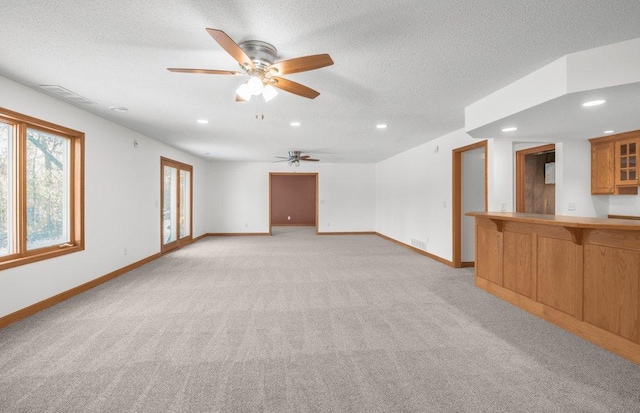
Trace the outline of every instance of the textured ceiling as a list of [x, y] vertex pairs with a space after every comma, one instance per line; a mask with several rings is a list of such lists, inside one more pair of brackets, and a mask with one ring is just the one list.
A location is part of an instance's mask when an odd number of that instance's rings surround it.
[[[196, 0], [169, 1], [113, 0], [106, 2], [58, 0], [3, 0], [1, 5], [0, 44], [0, 75], [37, 89], [40, 84], [60, 85], [97, 103], [82, 108], [168, 144], [212, 160], [270, 161], [290, 150], [301, 150], [329, 162], [376, 162], [464, 126], [464, 107], [568, 53], [640, 37], [640, 1], [553, 0], [545, 1], [485, 0], [365, 0], [295, 0], [256, 2]], [[237, 70], [237, 64], [204, 30], [209, 27], [223, 30], [237, 42], [256, 38], [276, 45], [279, 60], [328, 52], [336, 64], [319, 70], [285, 76], [319, 91], [321, 95], [313, 101], [283, 92], [269, 104], [235, 103], [234, 92], [244, 78], [170, 73], [166, 67], [184, 67]], [[127, 114], [108, 111], [109, 106], [127, 106]], [[255, 120], [256, 110], [265, 114], [265, 120]], [[388, 129], [375, 129], [377, 123], [388, 123]], [[196, 124], [196, 119], [209, 119], [209, 125]], [[288, 123], [298, 120], [303, 125], [294, 129]]]

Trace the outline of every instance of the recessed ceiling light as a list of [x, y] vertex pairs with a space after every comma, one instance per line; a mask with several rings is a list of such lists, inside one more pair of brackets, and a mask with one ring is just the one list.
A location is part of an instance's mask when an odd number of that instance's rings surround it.
[[202, 124], [208, 124], [209, 122], [208, 120], [204, 119], [201, 119], [197, 120], [197, 123]]
[[589, 107], [601, 105], [605, 103], [607, 101], [603, 100], [592, 100], [594, 101], [589, 101], [582, 104], [583, 107]]
[[503, 127], [502, 132], [510, 132], [518, 130], [518, 128], [516, 127], [506, 127], [508, 128], [504, 128]]
[[387, 128], [387, 124], [379, 124], [375, 126], [377, 127], [376, 128], [380, 129], [384, 129]]
[[110, 105], [109, 110], [116, 112], [126, 112], [129, 110], [125, 107], [121, 107], [111, 106]]
[[614, 133], [614, 130], [606, 130], [602, 133], [609, 134]]
[[301, 126], [301, 123], [299, 122], [292, 122], [291, 121], [290, 126], [296, 127]]

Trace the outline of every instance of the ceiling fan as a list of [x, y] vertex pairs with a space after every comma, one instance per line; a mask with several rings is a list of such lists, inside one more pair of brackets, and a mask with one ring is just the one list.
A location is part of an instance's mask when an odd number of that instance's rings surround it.
[[288, 162], [288, 165], [291, 166], [299, 167], [301, 161], [312, 161], [317, 162], [320, 160], [312, 158], [308, 155], [302, 155], [301, 151], [288, 151], [288, 157], [283, 157], [277, 156], [280, 160], [273, 163], [284, 162]]
[[200, 69], [168, 68], [170, 72], [243, 76], [250, 76], [249, 80], [241, 85], [236, 91], [236, 101], [243, 101], [250, 100], [252, 96], [262, 95], [265, 101], [273, 99], [277, 94], [276, 88], [310, 99], [316, 98], [320, 93], [306, 86], [281, 77], [283, 75], [309, 71], [332, 65], [333, 61], [328, 54], [313, 55], [295, 58], [274, 63], [277, 51], [273, 45], [262, 41], [250, 40], [236, 44], [224, 31], [208, 28], [207, 31], [219, 45], [239, 63], [240, 71]]

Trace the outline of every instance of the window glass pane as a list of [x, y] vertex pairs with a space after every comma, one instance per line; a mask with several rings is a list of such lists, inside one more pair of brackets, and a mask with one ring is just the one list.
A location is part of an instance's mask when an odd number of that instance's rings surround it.
[[27, 250], [62, 244], [69, 241], [69, 145], [69, 139], [32, 129], [27, 129], [26, 173], [27, 219]]
[[163, 239], [165, 244], [172, 242], [177, 240], [177, 189], [178, 185], [177, 178], [177, 169], [169, 166], [164, 166], [164, 176], [163, 183], [164, 187], [163, 212]]
[[0, 256], [4, 256], [13, 253], [12, 230], [12, 203], [11, 196], [12, 192], [10, 187], [12, 167], [11, 144], [12, 130], [12, 126], [4, 123], [0, 123]]
[[180, 173], [180, 239], [190, 235], [191, 208], [190, 204], [191, 196], [190, 192], [191, 188], [190, 179], [191, 181], [191, 174], [189, 171], [181, 170]]

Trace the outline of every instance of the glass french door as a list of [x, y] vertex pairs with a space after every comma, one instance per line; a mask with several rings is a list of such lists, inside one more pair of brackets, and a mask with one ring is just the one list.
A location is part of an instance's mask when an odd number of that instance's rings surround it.
[[188, 243], [192, 240], [192, 166], [165, 158], [161, 158], [161, 250], [163, 253], [180, 247]]

